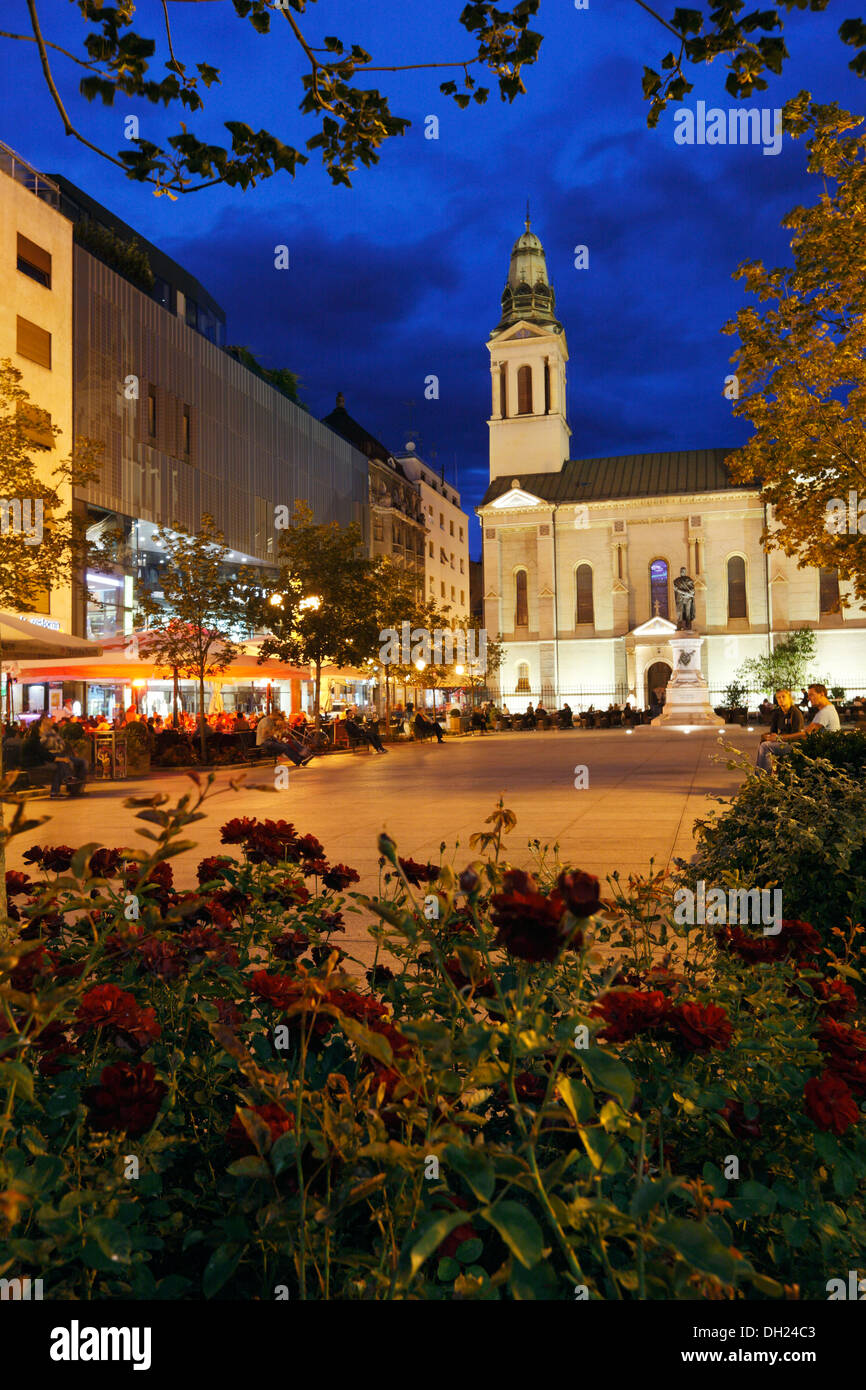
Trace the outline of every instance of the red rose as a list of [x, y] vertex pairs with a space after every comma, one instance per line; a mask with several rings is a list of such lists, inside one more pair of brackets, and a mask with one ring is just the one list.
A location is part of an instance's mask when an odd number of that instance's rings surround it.
[[179, 949], [173, 942], [164, 941], [154, 936], [145, 936], [138, 946], [138, 954], [141, 969], [167, 980], [176, 978], [183, 973], [184, 961]]
[[433, 882], [438, 878], [440, 871], [440, 866], [431, 863], [423, 864], [411, 858], [398, 857], [399, 864], [408, 882], [414, 886], [419, 887], [424, 883]]
[[855, 992], [851, 985], [840, 979], [827, 980], [823, 979], [815, 983], [815, 996], [827, 1005], [823, 1013], [833, 1019], [837, 1019], [854, 1012], [857, 1006], [857, 1000]]
[[90, 872], [93, 877], [107, 878], [113, 876], [119, 869], [124, 857], [123, 852], [119, 849], [100, 848], [93, 853], [90, 860]]
[[231, 1028], [238, 1028], [244, 1023], [244, 1016], [236, 1003], [219, 998], [215, 1003], [220, 1023]]
[[299, 988], [296, 982], [286, 975], [273, 975], [264, 970], [260, 970], [253, 973], [250, 979], [250, 989], [254, 995], [279, 1008], [284, 1008], [297, 1001], [299, 993]]
[[783, 918], [779, 935], [780, 943], [785, 954], [799, 961], [819, 952], [822, 947], [821, 937], [811, 924], [796, 919], [788, 920]]
[[300, 857], [304, 859], [315, 860], [326, 860], [326, 853], [321, 843], [312, 833], [302, 837], [296, 838], [295, 847]]
[[607, 991], [593, 1006], [591, 1015], [605, 1018], [605, 1025], [598, 1035], [609, 1042], [621, 1042], [629, 1040], [643, 1032], [658, 1028], [665, 1022], [670, 1007], [667, 998], [659, 991], [644, 991], [619, 988]]
[[866, 1092], [866, 1034], [850, 1025], [825, 1016], [819, 1022], [817, 1045], [829, 1057], [831, 1070], [842, 1078], [851, 1090], [859, 1094]]
[[145, 1062], [131, 1063], [125, 1062], [105, 1067], [102, 1071], [99, 1083], [86, 1089], [83, 1096], [90, 1110], [89, 1118], [91, 1125], [96, 1131], [122, 1131], [135, 1138], [151, 1129], [168, 1089], [164, 1082], [157, 1080], [154, 1065]]
[[569, 911], [578, 918], [587, 918], [600, 911], [599, 882], [597, 878], [582, 871], [563, 870], [560, 874], [557, 881], [559, 891]]
[[504, 876], [505, 890], [492, 896], [492, 921], [498, 931], [493, 945], [502, 947], [513, 955], [531, 962], [554, 961], [562, 948], [563, 940], [560, 931], [560, 923], [566, 906], [557, 892], [547, 897], [539, 893], [533, 879], [521, 871], [509, 871]]
[[715, 933], [716, 940], [720, 948], [729, 950], [750, 964], [770, 962], [779, 959], [783, 953], [779, 935], [772, 936], [754, 937], [744, 933], [740, 926], [720, 926]]
[[706, 1052], [712, 1050], [723, 1050], [728, 1047], [733, 1031], [733, 1027], [724, 1009], [714, 1004], [686, 1003], [669, 1009], [668, 1019], [683, 1043], [689, 1051]]
[[221, 827], [221, 844], [243, 844], [253, 829], [259, 823], [254, 819], [244, 817], [232, 819]]
[[94, 1028], [113, 1028], [122, 1042], [130, 1043], [143, 1050], [161, 1036], [161, 1029], [156, 1020], [155, 1009], [151, 1007], [146, 1008], [139, 1006], [133, 995], [112, 984], [94, 986], [81, 997], [76, 1016], [76, 1027], [81, 1035]]
[[355, 870], [343, 864], [332, 866], [324, 872], [323, 877], [324, 886], [337, 892], [342, 892], [352, 883], [360, 882], [360, 876]]
[[861, 1117], [859, 1108], [849, 1088], [842, 1079], [826, 1069], [817, 1078], [813, 1077], [806, 1082], [804, 1089], [805, 1108], [809, 1116], [821, 1130], [831, 1132], [841, 1137], [851, 1125], [857, 1123]]
[[46, 949], [45, 944], [41, 944], [21, 958], [18, 965], [11, 971], [10, 980], [13, 989], [26, 993], [31, 991], [38, 976], [51, 972], [56, 966], [56, 958]]
[[303, 930], [284, 931], [280, 936], [271, 938], [271, 944], [274, 955], [279, 959], [285, 961], [293, 961], [302, 955], [309, 947], [310, 943], [307, 935]]
[[751, 1120], [746, 1118], [744, 1105], [740, 1100], [728, 1099], [719, 1113], [727, 1122], [733, 1134], [740, 1139], [750, 1138], [760, 1139], [762, 1135], [762, 1128], [757, 1118]]
[[327, 874], [329, 865], [324, 859], [304, 860], [302, 871], [305, 876], [312, 876], [323, 877]]
[[23, 895], [36, 890], [33, 882], [27, 874], [19, 871], [9, 870], [5, 873], [6, 892], [8, 897]]
[[235, 861], [228, 856], [209, 856], [200, 861], [197, 867], [197, 878], [199, 885], [209, 882], [225, 879], [226, 869], [235, 867]]
[[353, 991], [337, 989], [329, 990], [326, 997], [328, 1002], [343, 1014], [371, 1027], [377, 1020], [385, 1020], [389, 1014], [386, 1006], [371, 996], [362, 996]]
[[75, 851], [72, 847], [62, 845], [51, 847], [44, 847], [42, 851], [41, 865], [45, 870], [61, 873], [70, 868]]
[[[272, 1102], [257, 1106], [247, 1106], [242, 1108], [250, 1110], [267, 1125], [273, 1143], [283, 1134], [295, 1129], [295, 1117], [277, 1103]], [[226, 1141], [229, 1147], [237, 1152], [253, 1154], [257, 1152], [255, 1146], [243, 1124], [240, 1114], [236, 1112], [226, 1135]]]

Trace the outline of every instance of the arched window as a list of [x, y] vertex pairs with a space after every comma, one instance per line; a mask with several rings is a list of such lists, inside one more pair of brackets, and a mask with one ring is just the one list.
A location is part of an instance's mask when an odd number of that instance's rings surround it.
[[529, 664], [525, 662], [520, 662], [517, 668], [517, 678], [516, 693], [530, 693], [529, 670]]
[[651, 609], [651, 616], [657, 615], [669, 620], [669, 600], [668, 567], [667, 561], [660, 559], [652, 560], [650, 565]]
[[514, 624], [515, 628], [529, 626], [528, 605], [527, 572], [521, 569], [515, 573], [515, 611]]
[[728, 560], [727, 569], [728, 599], [728, 619], [747, 619], [746, 571], [745, 561], [742, 556], [733, 556]]
[[518, 399], [518, 414], [533, 414], [532, 368], [528, 365], [519, 367], [517, 375]]
[[822, 568], [819, 572], [819, 611], [822, 616], [841, 612], [838, 578], [836, 569], [826, 569]]
[[587, 562], [578, 566], [576, 572], [576, 612], [575, 621], [576, 625], [586, 624], [590, 625], [594, 624], [593, 587], [593, 575], [592, 568]]

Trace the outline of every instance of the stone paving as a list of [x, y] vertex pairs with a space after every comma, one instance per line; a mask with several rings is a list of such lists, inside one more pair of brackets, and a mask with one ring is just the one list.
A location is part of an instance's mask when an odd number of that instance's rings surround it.
[[[743, 775], [725, 768], [715, 731], [661, 731], [642, 726], [631, 733], [621, 730], [527, 732], [444, 739], [444, 744], [396, 744], [384, 756], [365, 752], [324, 757], [290, 773], [288, 788], [277, 792], [230, 788], [230, 779], [243, 775], [248, 784], [265, 781], [270, 769], [219, 769], [205, 819], [190, 829], [197, 848], [174, 860], [176, 880], [181, 887], [193, 886], [199, 858], [222, 852], [218, 827], [235, 815], [282, 817], [321, 839], [330, 861], [348, 863], [361, 874], [361, 891], [374, 891], [378, 875], [377, 834], [384, 829], [395, 838], [403, 856], [438, 861], [441, 841], [459, 869], [473, 856], [467, 842], [494, 807], [501, 791], [518, 824], [506, 841], [508, 861], [528, 867], [533, 859], [528, 841], [559, 842], [561, 859], [604, 878], [618, 868], [621, 874], [667, 868], [673, 858], [693, 854], [692, 826], [719, 798], [733, 795]], [[50, 821], [9, 846], [9, 867], [21, 867], [21, 855], [31, 844], [86, 843], [128, 847], [137, 844], [135, 810], [122, 805], [125, 798], [166, 790], [173, 799], [192, 784], [182, 773], [169, 772], [122, 783], [90, 783], [82, 800], [32, 799], [30, 809]], [[753, 754], [760, 735], [729, 726], [723, 733], [731, 743]], [[358, 920], [341, 945], [367, 940]]]

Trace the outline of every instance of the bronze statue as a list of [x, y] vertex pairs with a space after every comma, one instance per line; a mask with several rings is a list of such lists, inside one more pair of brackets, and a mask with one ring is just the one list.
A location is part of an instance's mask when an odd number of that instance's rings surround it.
[[679, 575], [674, 579], [673, 586], [677, 615], [677, 629], [691, 630], [695, 614], [695, 588], [693, 579], [688, 575], [685, 566], [682, 566]]

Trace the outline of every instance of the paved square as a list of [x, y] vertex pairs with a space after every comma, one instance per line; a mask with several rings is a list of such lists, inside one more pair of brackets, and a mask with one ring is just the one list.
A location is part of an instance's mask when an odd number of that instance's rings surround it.
[[[198, 848], [173, 860], [178, 885], [193, 886], [198, 859], [221, 851], [219, 827], [232, 816], [283, 817], [322, 841], [330, 861], [347, 863], [360, 873], [362, 891], [375, 891], [378, 871], [377, 834], [385, 828], [397, 842], [402, 855], [438, 862], [440, 842], [459, 871], [472, 856], [468, 841], [494, 807], [501, 791], [518, 824], [506, 841], [508, 861], [528, 867], [532, 857], [528, 841], [559, 842], [562, 859], [603, 879], [617, 868], [621, 874], [667, 868], [673, 858], [693, 854], [692, 825], [720, 796], [731, 797], [743, 778], [713, 757], [722, 751], [714, 731], [663, 732], [644, 727], [636, 730], [554, 731], [446, 739], [443, 744], [393, 744], [386, 756], [364, 753], [326, 757], [290, 774], [288, 789], [273, 793], [229, 787], [238, 770], [219, 769], [205, 819], [190, 831]], [[51, 817], [43, 827], [10, 845], [9, 867], [21, 867], [21, 855], [31, 844], [86, 843], [128, 847], [137, 844], [135, 813], [123, 800], [165, 789], [173, 799], [191, 784], [182, 773], [118, 783], [91, 783], [83, 800], [32, 800], [33, 812]], [[753, 753], [759, 733], [728, 727], [725, 738]], [[343, 939], [350, 947], [369, 943], [357, 918]], [[247, 783], [266, 782], [268, 767], [245, 772]], [[587, 787], [575, 788], [576, 767], [586, 767]]]

